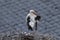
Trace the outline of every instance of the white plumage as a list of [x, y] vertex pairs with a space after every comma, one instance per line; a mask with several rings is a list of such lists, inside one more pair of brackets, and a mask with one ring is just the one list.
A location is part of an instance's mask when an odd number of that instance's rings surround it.
[[34, 25], [38, 25], [36, 24], [37, 20], [35, 20], [37, 16], [35, 13], [37, 13], [33, 10], [30, 10], [29, 14], [26, 16], [26, 20], [28, 27], [28, 29], [34, 30], [32, 29], [36, 26]]

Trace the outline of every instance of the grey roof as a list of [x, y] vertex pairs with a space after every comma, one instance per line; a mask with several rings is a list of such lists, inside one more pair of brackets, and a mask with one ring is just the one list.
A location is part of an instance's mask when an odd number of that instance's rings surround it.
[[60, 36], [60, 0], [0, 0], [0, 33], [4, 33], [9, 32], [18, 31], [22, 30], [23, 31], [27, 31], [27, 27], [26, 23], [25, 18], [28, 13], [29, 10], [32, 9], [36, 10], [38, 12], [38, 16], [39, 15], [42, 17], [40, 22], [38, 24], [38, 31], [42, 33], [50, 33], [55, 34], [59, 36]]

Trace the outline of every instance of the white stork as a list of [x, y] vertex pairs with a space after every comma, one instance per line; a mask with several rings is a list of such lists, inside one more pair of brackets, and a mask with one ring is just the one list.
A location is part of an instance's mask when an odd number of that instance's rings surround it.
[[29, 13], [28, 15], [27, 13], [26, 20], [28, 28], [28, 30], [34, 31], [33, 30], [34, 27], [36, 31], [37, 29], [37, 23], [41, 18], [42, 17], [35, 14], [37, 13], [33, 10], [30, 10]]

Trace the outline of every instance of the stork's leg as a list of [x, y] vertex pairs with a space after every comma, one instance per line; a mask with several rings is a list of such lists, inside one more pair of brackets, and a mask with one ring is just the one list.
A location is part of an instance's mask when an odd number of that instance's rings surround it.
[[37, 21], [35, 24], [35, 30], [37, 30]]

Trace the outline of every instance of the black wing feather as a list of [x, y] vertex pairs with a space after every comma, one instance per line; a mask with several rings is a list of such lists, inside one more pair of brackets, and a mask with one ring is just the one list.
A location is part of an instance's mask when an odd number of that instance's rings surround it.
[[36, 20], [40, 20], [41, 18], [41, 16], [38, 16], [34, 19]]

